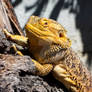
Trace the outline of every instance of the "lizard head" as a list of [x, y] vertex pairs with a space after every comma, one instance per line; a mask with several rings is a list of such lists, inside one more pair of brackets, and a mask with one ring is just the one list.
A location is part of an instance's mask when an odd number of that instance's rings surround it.
[[62, 27], [62, 25], [53, 20], [45, 18], [41, 18], [37, 16], [31, 16], [26, 25], [25, 26], [26, 31], [28, 39], [29, 39], [29, 43], [30, 41], [32, 45], [37, 46], [41, 45], [45, 46], [44, 45], [46, 46], [46, 44], [52, 44], [61, 45], [62, 48], [67, 48], [71, 46], [71, 42], [69, 38], [68, 38], [66, 34], [66, 30]]

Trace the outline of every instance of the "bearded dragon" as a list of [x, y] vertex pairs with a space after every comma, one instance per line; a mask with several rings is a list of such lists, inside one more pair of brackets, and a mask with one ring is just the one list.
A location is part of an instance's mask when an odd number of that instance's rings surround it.
[[9, 33], [6, 29], [3, 30], [7, 38], [8, 38], [14, 41], [20, 45], [24, 46], [28, 46], [29, 50], [32, 54], [34, 56], [34, 60], [33, 58], [32, 61], [34, 64], [33, 68], [34, 68], [33, 74], [38, 74], [36, 75], [44, 76], [48, 74], [50, 72], [52, 72], [55, 78], [61, 82], [67, 87], [70, 92], [92, 92], [92, 84], [91, 75], [87, 69], [82, 63], [79, 58], [73, 50], [72, 51], [71, 44], [71, 40], [67, 37], [66, 32], [66, 31], [62, 25], [53, 20], [45, 18], [41, 18], [37, 16], [31, 16], [26, 25], [25, 26], [26, 33], [26, 37], [18, 35], [13, 35]]

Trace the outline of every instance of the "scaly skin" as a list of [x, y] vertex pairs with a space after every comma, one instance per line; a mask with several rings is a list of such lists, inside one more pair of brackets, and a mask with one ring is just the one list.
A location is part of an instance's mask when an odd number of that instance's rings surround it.
[[36, 16], [31, 16], [28, 22], [25, 27], [26, 31], [27, 37], [25, 37], [17, 35], [12, 35], [6, 30], [4, 30], [5, 35], [6, 33], [7, 38], [9, 38], [14, 41], [21, 45], [26, 46], [28, 46], [31, 53], [33, 54], [34, 58], [33, 60], [36, 71], [32, 73], [42, 76], [47, 75], [51, 70], [55, 78], [64, 84], [70, 91], [71, 92], [92, 92], [92, 85], [91, 76], [87, 69], [85, 68], [76, 54], [72, 50], [70, 46], [71, 46], [71, 42], [69, 38], [67, 38], [66, 33], [66, 31], [60, 24], [53, 20], [44, 18], [40, 18]]

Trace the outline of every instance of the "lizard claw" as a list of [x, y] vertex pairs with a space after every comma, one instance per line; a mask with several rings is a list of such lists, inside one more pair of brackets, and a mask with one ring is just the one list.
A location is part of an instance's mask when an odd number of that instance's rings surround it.
[[8, 32], [6, 28], [5, 28], [1, 31], [3, 31], [6, 37], [7, 38], [11, 38], [11, 34]]

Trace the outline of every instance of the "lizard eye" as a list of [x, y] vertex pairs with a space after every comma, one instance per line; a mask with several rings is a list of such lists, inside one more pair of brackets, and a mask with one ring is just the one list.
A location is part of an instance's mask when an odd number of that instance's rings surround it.
[[43, 24], [43, 26], [47, 27], [48, 25], [48, 23], [45, 19], [42, 24]]
[[47, 19], [43, 18], [42, 20], [41, 18], [40, 24], [45, 27], [48, 27], [48, 23]]
[[61, 33], [59, 33], [59, 37], [63, 37], [65, 36]]
[[47, 23], [45, 20], [44, 25], [48, 25], [48, 21]]

